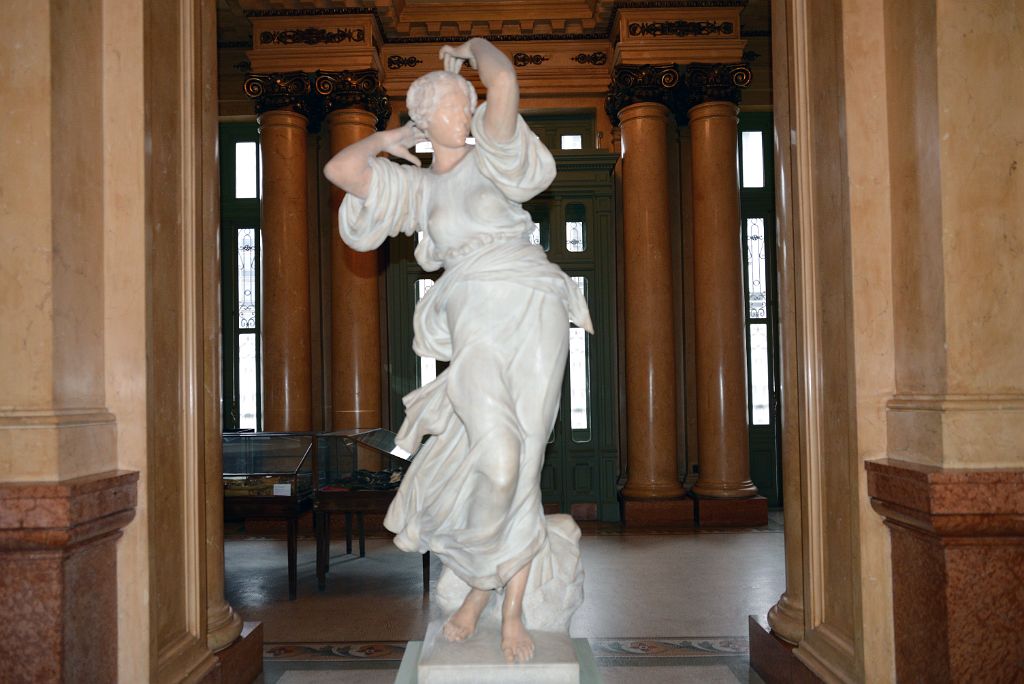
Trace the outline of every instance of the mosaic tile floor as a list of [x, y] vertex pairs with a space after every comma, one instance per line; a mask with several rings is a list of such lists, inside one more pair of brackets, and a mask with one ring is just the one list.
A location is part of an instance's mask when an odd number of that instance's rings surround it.
[[[589, 639], [602, 680], [607, 684], [642, 681], [646, 684], [689, 682], [729, 683], [762, 681], [749, 669], [747, 637], [699, 637], [687, 638]], [[310, 684], [323, 682], [360, 683], [393, 682], [408, 642], [336, 642], [332, 643], [294, 643], [266, 644], [264, 650], [264, 673], [262, 682], [266, 684]]]

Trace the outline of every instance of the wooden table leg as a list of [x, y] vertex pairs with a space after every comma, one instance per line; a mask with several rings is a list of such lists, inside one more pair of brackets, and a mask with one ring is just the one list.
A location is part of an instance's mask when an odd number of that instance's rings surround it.
[[324, 591], [326, 584], [326, 575], [329, 570], [330, 554], [330, 512], [316, 512], [316, 517], [319, 523], [316, 530], [317, 538], [317, 568], [318, 590]]
[[345, 512], [346, 530], [346, 554], [349, 555], [352, 553], [352, 512]]
[[359, 530], [359, 557], [365, 557], [365, 529], [364, 512], [358, 512], [357, 515]]
[[429, 594], [430, 568], [430, 554], [428, 550], [422, 556], [423, 580], [423, 594]]
[[295, 600], [297, 591], [297, 535], [298, 521], [297, 517], [289, 517], [287, 523], [288, 568], [289, 600]]

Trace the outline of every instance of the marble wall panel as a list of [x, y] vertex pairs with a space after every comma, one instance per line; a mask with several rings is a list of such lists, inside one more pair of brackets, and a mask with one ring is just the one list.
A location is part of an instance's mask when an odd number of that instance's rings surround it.
[[942, 242], [945, 271], [944, 295], [947, 338], [947, 391], [951, 394], [1013, 395], [1024, 399], [1024, 345], [1020, 344], [1020, 321], [1024, 319], [1024, 300], [1018, 295], [1024, 272], [1024, 167], [1024, 126], [1020, 123], [1024, 104], [1024, 43], [1020, 38], [1024, 23], [1024, 3], [1020, 0], [987, 0], [975, 4], [940, 0], [936, 4], [936, 82], [939, 104], [937, 145], [941, 175]]
[[890, 681], [894, 676], [891, 577], [892, 570], [887, 529], [869, 504], [864, 460], [887, 456], [888, 442], [886, 404], [895, 389], [892, 252], [892, 199], [886, 107], [888, 92], [885, 80], [876, 77], [885, 71], [885, 34], [877, 29], [884, 23], [884, 1], [864, 0], [842, 3], [845, 106], [849, 184], [851, 287], [856, 404], [856, 448], [857, 452], [856, 497], [859, 537], [856, 541], [860, 584], [859, 638], [864, 653], [873, 654], [863, 660], [865, 681]]

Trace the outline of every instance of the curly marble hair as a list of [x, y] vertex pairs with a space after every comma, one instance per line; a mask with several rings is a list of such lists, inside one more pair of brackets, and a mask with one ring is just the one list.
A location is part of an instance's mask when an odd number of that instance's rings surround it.
[[418, 78], [410, 85], [406, 97], [406, 104], [411, 119], [418, 128], [425, 131], [430, 117], [435, 110], [443, 94], [453, 87], [465, 91], [468, 102], [467, 114], [472, 115], [476, 108], [477, 100], [477, 94], [472, 84], [459, 74], [446, 71], [432, 71]]

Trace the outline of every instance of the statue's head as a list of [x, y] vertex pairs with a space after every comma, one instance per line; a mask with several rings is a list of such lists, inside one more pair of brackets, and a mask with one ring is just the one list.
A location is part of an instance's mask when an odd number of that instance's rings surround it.
[[436, 144], [442, 144], [450, 146], [462, 146], [468, 133], [470, 122], [477, 103], [477, 95], [473, 85], [460, 75], [445, 71], [434, 71], [418, 78], [411, 85], [406, 96], [406, 103], [410, 117], [416, 126], [422, 131]]

